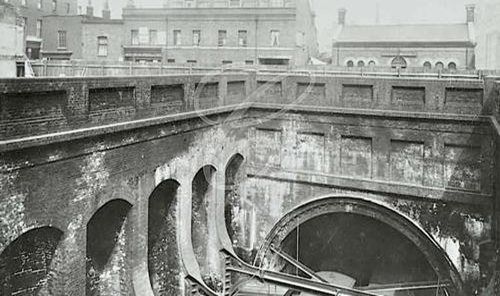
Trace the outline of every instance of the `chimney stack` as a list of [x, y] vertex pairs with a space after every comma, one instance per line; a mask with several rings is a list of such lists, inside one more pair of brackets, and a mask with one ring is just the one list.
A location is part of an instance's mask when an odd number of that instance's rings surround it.
[[89, 17], [93, 17], [94, 13], [94, 8], [93, 8], [91, 0], [88, 0], [88, 4], [86, 8], [86, 15]]
[[338, 11], [338, 25], [344, 26], [345, 25], [346, 17], [347, 10], [344, 8], [340, 8]]
[[466, 13], [467, 11], [466, 17], [467, 23], [474, 23], [475, 21], [475, 4], [468, 4], [470, 5], [466, 5]]
[[102, 18], [105, 19], [110, 19], [111, 17], [111, 12], [109, 6], [109, 1], [107, 0], [104, 2], [104, 6], [102, 12]]
[[134, 0], [128, 0], [127, 3], [126, 8], [135, 8], [135, 5]]

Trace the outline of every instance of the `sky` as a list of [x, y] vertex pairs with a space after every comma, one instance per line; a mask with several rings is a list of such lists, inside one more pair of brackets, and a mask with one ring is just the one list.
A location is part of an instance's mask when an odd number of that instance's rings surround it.
[[[347, 8], [347, 24], [376, 24], [378, 10], [378, 16], [379, 24], [433, 23], [461, 23], [465, 22], [465, 5], [477, 1], [475, 0], [311, 0], [316, 14], [316, 25], [318, 29], [318, 37], [321, 51], [328, 51], [330, 47], [332, 38], [335, 31], [335, 25], [337, 21], [337, 10], [342, 7]], [[127, 0], [109, 0], [113, 18], [121, 18], [121, 8], [126, 4]], [[164, 0], [135, 0], [136, 6], [143, 7], [161, 7]], [[92, 0], [95, 11], [97, 15], [101, 14], [102, 6], [105, 0]], [[79, 4], [82, 8], [84, 13], [88, 0], [79, 0]]]

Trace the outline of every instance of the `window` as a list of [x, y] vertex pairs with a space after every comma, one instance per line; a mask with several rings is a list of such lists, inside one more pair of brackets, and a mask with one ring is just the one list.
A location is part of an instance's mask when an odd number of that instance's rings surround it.
[[41, 38], [42, 34], [42, 20], [37, 20], [36, 23], [36, 37]]
[[24, 28], [28, 27], [28, 18], [26, 17], [22, 17], [23, 25]]
[[[42, 0], [38, 0], [37, 4], [37, 8], [40, 9], [42, 9], [43, 5], [42, 7]], [[24, 1], [22, 2], [27, 2], [25, 1]]]
[[360, 67], [364, 67], [365, 65], [364, 61], [358, 61], [357, 66]]
[[22, 0], [21, 3], [21, 5], [26, 6], [27, 6], [27, 0]]
[[219, 30], [218, 33], [218, 46], [221, 47], [225, 46], [227, 42], [227, 31], [225, 30]]
[[201, 41], [201, 31], [199, 30], [194, 30], [192, 31], [193, 35], [193, 45], [195, 46], [199, 46]]
[[227, 60], [223, 60], [222, 63], [223, 64], [232, 64], [232, 61]]
[[167, 59], [167, 62], [170, 63], [175, 63], [175, 59]]
[[97, 55], [100, 56], [107, 56], [108, 54], [108, 38], [105, 36], [100, 36], [97, 38], [98, 48]]
[[66, 3], [66, 13], [69, 14], [70, 14], [70, 3]]
[[150, 45], [156, 45], [158, 44], [158, 40], [157, 35], [158, 37], [158, 31], [156, 30], [150, 30], [149, 33], [149, 39]]
[[131, 44], [134, 45], [138, 45], [139, 43], [139, 31], [137, 30], [131, 30]]
[[271, 30], [271, 45], [274, 47], [276, 47], [280, 45], [279, 39], [280, 35], [280, 31], [278, 30]]
[[58, 48], [66, 48], [67, 46], [67, 36], [66, 31], [62, 30], [58, 31]]
[[240, 7], [241, 5], [241, 4], [240, 0], [230, 0], [230, 7]]
[[448, 65], [448, 69], [454, 71], [455, 71], [457, 66], [456, 67], [456, 63], [452, 62], [451, 61]]
[[254, 61], [252, 60], [246, 60], [245, 63], [247, 65], [253, 65], [254, 63]]
[[238, 45], [242, 47], [246, 47], [247, 45], [247, 31], [245, 30], [242, 30], [238, 31]]
[[53, 11], [57, 11], [57, 0], [52, 0], [52, 9]]
[[196, 64], [197, 62], [197, 60], [187, 60], [187, 63], [192, 64]]
[[173, 44], [176, 46], [180, 46], [181, 44], [181, 30], [174, 30], [173, 33]]
[[429, 70], [433, 67], [432, 66], [430, 62], [429, 61], [425, 61], [423, 65], [424, 69]]
[[191, 7], [195, 7], [195, 1], [193, 0], [185, 0], [184, 7], [190, 8]]
[[354, 62], [351, 60], [350, 60], [346, 63], [347, 67], [354, 67]]
[[435, 66], [438, 70], [443, 70], [444, 66], [445, 65], [441, 62], [437, 62]]
[[407, 67], [407, 63], [404, 57], [398, 55], [392, 60], [391, 65], [392, 68], [398, 68], [403, 69]]
[[368, 66], [371, 67], [375, 67], [376, 65], [375, 61], [371, 60], [370, 62], [369, 60]]

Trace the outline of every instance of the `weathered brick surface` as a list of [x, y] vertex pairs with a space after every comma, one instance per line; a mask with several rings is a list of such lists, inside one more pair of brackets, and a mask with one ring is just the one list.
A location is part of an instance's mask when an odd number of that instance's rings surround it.
[[[487, 242], [492, 240], [493, 213], [495, 137], [488, 121], [483, 118], [448, 115], [421, 114], [358, 110], [345, 111], [311, 106], [293, 107], [290, 112], [279, 114], [280, 108], [258, 105], [240, 117], [229, 119], [230, 112], [210, 115], [205, 118], [192, 117], [121, 129], [108, 129], [106, 134], [69, 139], [62, 136], [51, 138], [60, 142], [17, 149], [4, 149], [0, 158], [0, 218], [0, 253], [30, 229], [50, 225], [64, 232], [54, 253], [50, 266], [56, 266], [51, 286], [55, 295], [83, 295], [87, 287], [112, 295], [127, 294], [146, 295], [154, 289], [157, 294], [172, 295], [186, 293], [184, 278], [188, 273], [196, 281], [206, 276], [207, 284], [215, 286], [222, 277], [218, 251], [221, 247], [220, 229], [229, 229], [217, 221], [226, 219], [234, 245], [249, 261], [277, 221], [292, 209], [313, 199], [334, 193], [365, 198], [406, 215], [435, 239], [445, 251], [469, 287], [480, 291], [482, 275], [491, 276], [491, 269], [483, 263], [493, 260], [491, 252], [487, 252]], [[90, 234], [96, 213], [111, 200], [123, 200], [130, 205], [125, 221], [117, 231], [109, 221], [98, 224], [112, 233], [99, 242], [112, 241], [109, 264], [100, 269], [105, 277], [87, 276], [87, 246], [95, 244], [95, 235]], [[373, 109], [406, 110], [391, 104], [392, 87], [425, 87], [425, 110], [452, 113], [459, 109], [445, 104], [446, 85], [440, 81], [374, 80], [362, 82], [373, 87]], [[73, 101], [69, 118], [78, 115], [90, 126], [89, 89], [102, 89], [108, 82], [110, 87], [131, 87], [133, 80], [117, 82], [65, 80], [59, 85], [38, 85], [40, 91], [70, 89], [68, 99]], [[161, 113], [155, 106], [161, 104], [165, 89], [154, 89], [155, 85], [167, 85], [161, 78], [139, 78], [135, 101], [142, 102], [113, 120], [135, 119]], [[360, 81], [340, 77], [315, 81], [324, 85], [325, 99], [331, 106], [360, 108], [359, 103], [342, 100], [342, 85], [360, 85]], [[168, 78], [168, 85], [184, 85], [183, 105], [188, 112], [194, 104], [194, 88], [200, 77]], [[165, 180], [174, 180], [179, 184], [175, 199], [170, 203], [153, 203], [154, 189]], [[228, 179], [229, 188], [217, 182], [212, 190], [196, 178], [197, 172], [207, 165], [217, 181]], [[298, 83], [308, 83], [303, 77], [288, 77], [283, 82], [284, 99], [296, 98]], [[237, 152], [245, 159], [245, 170], [224, 169]], [[210, 98], [217, 92], [217, 107], [226, 95], [218, 91], [230, 89], [224, 81], [203, 95]], [[480, 83], [464, 82], [460, 88], [484, 89]], [[95, 117], [94, 125], [111, 119]], [[486, 107], [491, 99], [488, 95], [484, 100]], [[37, 254], [37, 250], [29, 249], [29, 254]], [[117, 213], [106, 215], [111, 220]], [[70, 119], [66, 129], [73, 126]]]
[[53, 286], [54, 285], [53, 278], [57, 276], [57, 265], [53, 265], [54, 254], [62, 235], [61, 231], [57, 229], [48, 227], [42, 227], [30, 231], [24, 234], [9, 245], [0, 255], [0, 291], [2, 295], [53, 295], [56, 291]]

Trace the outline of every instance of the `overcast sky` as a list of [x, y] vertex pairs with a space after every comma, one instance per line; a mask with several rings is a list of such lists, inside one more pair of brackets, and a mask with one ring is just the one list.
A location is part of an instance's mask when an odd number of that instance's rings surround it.
[[[337, 19], [337, 9], [344, 6], [347, 10], [347, 22], [351, 24], [375, 24], [377, 17], [377, 7], [378, 5], [379, 24], [420, 23], [456, 23], [465, 22], [465, 5], [469, 3], [475, 2], [475, 0], [312, 0], [317, 16], [317, 24], [320, 46], [323, 51], [329, 49], [334, 29]], [[113, 18], [121, 18], [121, 8], [126, 4], [127, 0], [109, 0]], [[140, 7], [161, 7], [164, 0], [135, 0], [136, 5]], [[97, 15], [101, 15], [102, 5], [105, 0], [92, 0]], [[88, 0], [79, 0], [84, 12]]]

